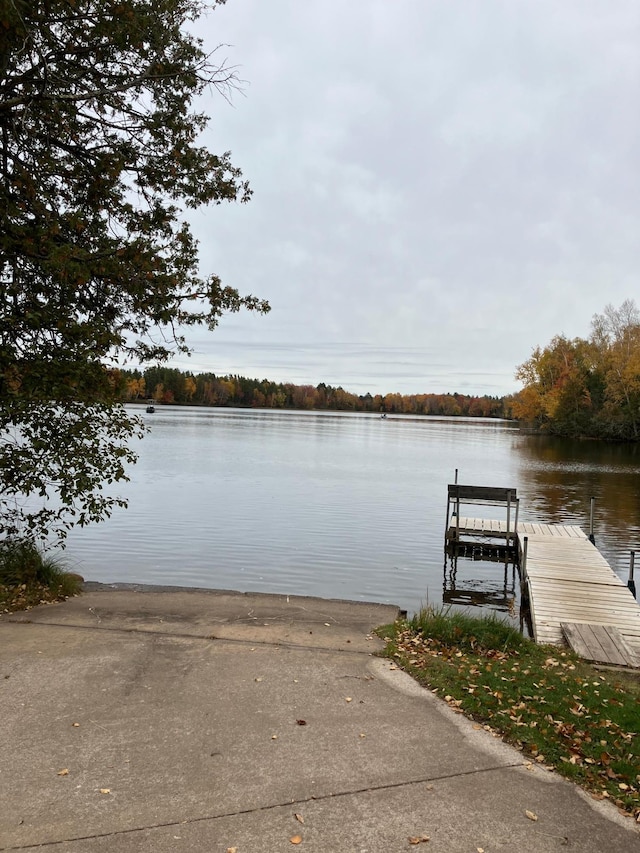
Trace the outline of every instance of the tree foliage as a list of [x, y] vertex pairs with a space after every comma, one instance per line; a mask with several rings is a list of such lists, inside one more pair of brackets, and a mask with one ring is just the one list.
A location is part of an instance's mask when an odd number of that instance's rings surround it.
[[[187, 30], [202, 12], [225, 1], [203, 3], [198, 0], [0, 0], [0, 430], [0, 465], [3, 493], [0, 509], [0, 533], [14, 533], [25, 526], [43, 536], [52, 523], [62, 536], [66, 525], [104, 518], [115, 501], [101, 495], [101, 482], [125, 478], [123, 462], [133, 457], [128, 442], [140, 426], [118, 408], [113, 369], [118, 363], [161, 361], [188, 347], [182, 330], [198, 323], [214, 329], [223, 313], [242, 309], [268, 311], [267, 303], [223, 285], [216, 275], [200, 275], [196, 242], [184, 217], [185, 208], [248, 199], [251, 191], [227, 153], [216, 155], [197, 143], [208, 118], [195, 109], [196, 98], [212, 87], [227, 97], [235, 85], [234, 71], [205, 53], [201, 42]], [[51, 498], [44, 516], [32, 507], [35, 499]]]
[[525, 386], [513, 401], [513, 413], [516, 418], [534, 423], [547, 431], [565, 435], [579, 435], [638, 441], [640, 437], [640, 313], [632, 300], [625, 300], [619, 308], [607, 305], [603, 313], [594, 315], [590, 338], [569, 340], [563, 336], [557, 336], [544, 348], [536, 347], [528, 360], [517, 369], [516, 376]]

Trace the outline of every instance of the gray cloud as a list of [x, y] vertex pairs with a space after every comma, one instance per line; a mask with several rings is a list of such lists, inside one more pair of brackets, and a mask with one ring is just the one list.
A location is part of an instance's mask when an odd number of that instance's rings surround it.
[[249, 84], [232, 108], [212, 94], [203, 107], [213, 118], [204, 140], [215, 150], [230, 149], [256, 191], [250, 205], [214, 208], [192, 217], [201, 245], [202, 271], [219, 273], [225, 282], [268, 298], [274, 307], [269, 317], [227, 317], [214, 335], [192, 337], [196, 352], [189, 366], [290, 381], [329, 382], [359, 391], [456, 391], [503, 393], [515, 389], [514, 367], [557, 333], [586, 336], [593, 313], [638, 293], [640, 181], [637, 160], [640, 120], [636, 107], [640, 70], [640, 6], [635, 2], [452, 0], [354, 0], [347, 4], [333, 0], [231, 0], [206, 19], [199, 31], [208, 45], [231, 44], [226, 53]]

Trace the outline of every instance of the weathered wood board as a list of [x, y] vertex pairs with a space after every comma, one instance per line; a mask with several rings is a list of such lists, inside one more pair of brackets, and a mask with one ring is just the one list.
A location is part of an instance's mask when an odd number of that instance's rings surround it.
[[612, 626], [598, 625], [587, 623], [578, 623], [562, 622], [561, 627], [564, 635], [572, 649], [580, 656], [586, 660], [610, 665], [636, 667], [640, 666], [640, 657], [629, 647], [621, 633]]

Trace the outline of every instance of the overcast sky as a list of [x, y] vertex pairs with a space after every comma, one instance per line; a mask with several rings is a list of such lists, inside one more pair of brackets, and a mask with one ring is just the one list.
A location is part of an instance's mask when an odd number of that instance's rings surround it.
[[213, 207], [192, 218], [200, 244], [202, 273], [218, 273], [226, 284], [270, 300], [272, 312], [265, 317], [242, 314], [225, 318], [215, 333], [189, 332], [195, 355], [177, 366], [313, 385], [323, 381], [356, 392], [450, 392], [501, 394], [516, 390], [515, 367], [556, 334], [587, 337], [593, 314], [631, 297], [640, 303], [640, 3], [636, 0], [293, 0], [229, 0], [197, 26], [208, 49], [225, 42], [220, 54], [237, 66], [245, 88], [230, 106], [215, 92], [203, 104], [211, 120], [205, 143], [214, 151], [229, 150], [255, 192], [250, 204]]

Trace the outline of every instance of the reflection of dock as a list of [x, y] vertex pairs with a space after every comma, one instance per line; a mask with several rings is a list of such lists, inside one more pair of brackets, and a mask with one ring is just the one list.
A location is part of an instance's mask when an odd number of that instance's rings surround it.
[[[640, 607], [634, 597], [580, 527], [573, 525], [546, 524], [518, 521], [518, 503], [514, 490], [463, 486], [448, 486], [448, 502], [445, 540], [447, 551], [457, 553], [475, 543], [483, 543], [504, 553], [514, 546], [520, 566], [523, 594], [529, 601], [535, 642], [563, 645], [567, 642], [584, 658], [608, 664], [640, 666]], [[459, 508], [466, 503], [492, 506], [501, 508], [505, 518], [482, 518], [462, 516]]]
[[460, 548], [445, 559], [442, 597], [443, 603], [462, 607], [482, 606], [516, 615], [516, 563], [501, 560], [504, 564], [504, 576], [501, 584], [495, 577], [483, 579], [458, 578], [459, 556], [471, 561], [496, 562], [497, 560], [481, 546], [468, 546]]

